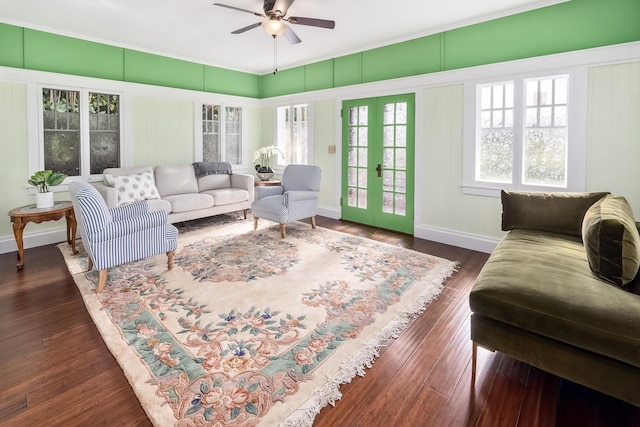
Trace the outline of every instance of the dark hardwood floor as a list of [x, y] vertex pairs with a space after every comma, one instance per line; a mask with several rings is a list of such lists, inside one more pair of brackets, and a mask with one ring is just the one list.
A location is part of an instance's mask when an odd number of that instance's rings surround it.
[[[387, 347], [366, 374], [341, 387], [343, 397], [332, 407], [323, 408], [313, 426], [489, 426], [493, 427], [530, 426], [640, 426], [640, 409], [531, 367], [501, 354], [480, 350], [477, 381], [474, 389], [470, 385], [471, 351], [469, 324], [468, 292], [488, 255], [364, 226], [318, 217], [318, 225], [413, 249], [460, 262], [460, 268], [449, 281], [438, 299], [396, 340]], [[16, 253], [0, 254], [0, 426], [147, 426], [151, 424], [117, 363], [103, 342], [88, 313], [58, 249], [51, 245], [26, 250], [24, 270], [16, 270]]]

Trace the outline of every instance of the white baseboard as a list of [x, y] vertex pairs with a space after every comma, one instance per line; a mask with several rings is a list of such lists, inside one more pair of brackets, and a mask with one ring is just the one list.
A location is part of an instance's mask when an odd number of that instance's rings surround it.
[[[41, 232], [32, 233], [23, 236], [23, 245], [25, 249], [52, 244], [63, 242], [67, 240], [66, 232], [66, 228], [58, 230], [52, 230]], [[17, 245], [15, 239], [12, 237], [8, 237], [0, 240], [0, 254], [12, 252], [17, 252]]]
[[[414, 229], [414, 237], [460, 247], [486, 253], [491, 253], [495, 248], [500, 239], [489, 238], [481, 236], [464, 233], [456, 231], [425, 226], [416, 226]], [[66, 229], [62, 229], [36, 233], [32, 233], [23, 237], [25, 249], [40, 246], [62, 242], [66, 240]], [[0, 239], [0, 254], [18, 251], [15, 239], [11, 238]], [[339, 209], [328, 207], [318, 206], [318, 215], [338, 220], [340, 219], [341, 213]]]
[[500, 239], [491, 238], [459, 232], [457, 231], [424, 226], [416, 226], [414, 229], [414, 236], [423, 239], [455, 246], [486, 253], [492, 253]]
[[341, 213], [340, 209], [323, 206], [319, 205], [317, 209], [317, 214], [321, 216], [327, 217], [332, 219], [339, 220], [341, 217]]

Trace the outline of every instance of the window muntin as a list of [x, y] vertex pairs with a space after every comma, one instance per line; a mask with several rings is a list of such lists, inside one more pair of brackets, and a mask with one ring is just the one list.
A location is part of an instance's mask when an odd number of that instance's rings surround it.
[[513, 80], [485, 83], [476, 85], [476, 105], [474, 165], [474, 186], [480, 188], [555, 189], [567, 189], [569, 177], [569, 74], [558, 75], [529, 78], [518, 78]]
[[42, 164], [43, 168], [62, 172], [72, 177], [100, 174], [106, 167], [120, 167], [121, 133], [120, 96], [116, 94], [99, 93], [86, 90], [43, 88], [41, 93], [42, 97], [41, 107], [42, 115]]
[[[242, 163], [242, 108], [207, 104], [202, 104], [202, 160], [208, 162], [226, 161], [237, 166]], [[221, 132], [221, 126], [224, 126], [224, 132]]]
[[307, 164], [309, 161], [309, 108], [308, 104], [296, 104], [298, 105], [282, 106], [277, 108], [277, 147], [281, 150], [284, 155], [284, 160], [281, 158], [277, 159], [280, 165], [285, 165], [294, 163], [299, 164]]

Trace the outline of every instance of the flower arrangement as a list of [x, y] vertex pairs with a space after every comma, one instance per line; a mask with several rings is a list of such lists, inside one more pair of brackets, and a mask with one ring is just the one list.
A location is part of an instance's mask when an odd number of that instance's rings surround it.
[[270, 146], [266, 146], [259, 149], [254, 153], [254, 158], [255, 170], [259, 173], [274, 173], [270, 166], [270, 162], [272, 158], [280, 154], [284, 160], [284, 154], [274, 145]]

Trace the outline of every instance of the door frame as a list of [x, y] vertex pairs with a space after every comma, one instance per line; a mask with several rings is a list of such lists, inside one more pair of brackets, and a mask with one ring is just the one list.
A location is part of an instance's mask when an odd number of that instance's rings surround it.
[[[341, 173], [340, 184], [340, 195], [341, 217], [346, 220], [397, 231], [413, 235], [415, 223], [415, 164], [416, 98], [416, 92], [355, 99], [343, 99], [340, 106], [341, 110], [340, 132], [342, 145], [340, 168]], [[376, 170], [376, 165], [383, 164], [383, 143], [382, 139], [384, 126], [383, 118], [384, 104], [403, 102], [407, 102], [406, 151], [406, 161], [405, 165], [406, 179], [405, 190], [406, 200], [405, 215], [391, 214], [382, 212], [383, 183]], [[355, 106], [368, 106], [368, 120], [366, 126], [368, 130], [367, 157], [367, 209], [347, 206], [349, 186], [349, 109]]]

